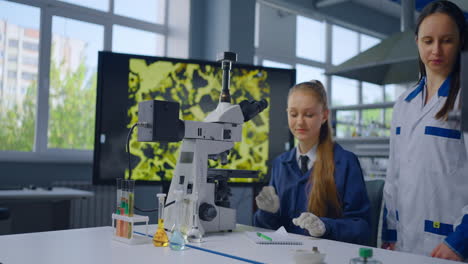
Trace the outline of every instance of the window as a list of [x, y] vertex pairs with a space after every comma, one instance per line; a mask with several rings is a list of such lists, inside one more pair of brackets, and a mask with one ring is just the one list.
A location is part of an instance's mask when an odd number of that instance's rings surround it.
[[321, 22], [301, 16], [297, 16], [297, 21], [296, 48], [296, 56], [307, 59], [323, 62], [325, 62], [325, 23]]
[[28, 57], [24, 56], [22, 59], [22, 63], [26, 65], [33, 66], [37, 66], [38, 64], [38, 58], [34, 57]]
[[[37, 69], [28, 76], [27, 88], [22, 97], [15, 94], [20, 93], [22, 88], [19, 79], [17, 82], [17, 74], [20, 73], [20, 78], [25, 76], [22, 73], [24, 69], [22, 65], [15, 62], [23, 59], [25, 55], [19, 52], [14, 54], [10, 53], [6, 55], [9, 59], [4, 66], [8, 70], [7, 75], [8, 79], [5, 86], [7, 92], [0, 97], [0, 124], [2, 124], [2, 129], [0, 129], [0, 151], [10, 150], [19, 151], [32, 151], [34, 147], [34, 140], [36, 117]], [[39, 31], [40, 17], [40, 9], [38, 8], [12, 2], [4, 1], [0, 1], [0, 23], [5, 23], [0, 28], [0, 34], [4, 36], [9, 36], [8, 46], [18, 48], [20, 39], [24, 37], [24, 32], [28, 29]], [[0, 50], [2, 54], [6, 54], [4, 46], [0, 46]]]
[[358, 82], [354, 80], [342, 77], [334, 76], [332, 78], [332, 105], [334, 106], [353, 105], [358, 104]]
[[19, 41], [16, 39], [9, 39], [8, 42], [8, 46], [13, 47], [18, 47], [18, 45]]
[[133, 29], [128, 27], [118, 26], [114, 26], [113, 32], [114, 36], [113, 41], [113, 51], [117, 52], [144, 55], [157, 56], [161, 56], [164, 54], [163, 43], [164, 39], [162, 35], [149, 32], [141, 30]]
[[344, 138], [348, 138], [354, 136], [359, 132], [357, 131], [358, 125], [358, 112], [356, 111], [337, 111], [336, 120], [336, 137], [341, 138], [346, 137]]
[[366, 137], [378, 137], [383, 135], [382, 131], [385, 129], [385, 125], [383, 122], [382, 118], [383, 110], [381, 109], [369, 109], [365, 110], [362, 110], [361, 131], [361, 136]]
[[360, 52], [362, 52], [380, 43], [380, 39], [370, 36], [364, 34], [360, 34], [360, 49], [359, 47]]
[[297, 72], [296, 75], [296, 83], [299, 83], [314, 80], [318, 80], [324, 84], [325, 86], [325, 81], [324, 70], [320, 68], [305, 65], [301, 64], [297, 64], [296, 67]]
[[23, 48], [27, 50], [34, 51], [38, 51], [39, 47], [38, 43], [24, 42], [23, 44]]
[[130, 1], [126, 0], [115, 0], [115, 6], [114, 10], [116, 14], [150, 22], [155, 23], [160, 23], [160, 24], [164, 22], [164, 17], [165, 1], [161, 0], [134, 0]]
[[[256, 10], [255, 39], [256, 57], [260, 63], [266, 66], [279, 67], [288, 67], [293, 64], [296, 69], [296, 83], [308, 81], [316, 79], [322, 82], [327, 90], [336, 125], [336, 136], [340, 138], [347, 137], [356, 137], [364, 134], [369, 135], [388, 136], [392, 109], [389, 103], [395, 100], [404, 90], [405, 85], [392, 85], [382, 86], [337, 76], [330, 76], [323, 74], [331, 67], [341, 64], [355, 56], [359, 53], [368, 50], [381, 42], [380, 38], [347, 28], [346, 25], [330, 24], [313, 15], [304, 16], [300, 9], [288, 8], [287, 12], [273, 5], [259, 1]], [[364, 109], [367, 107], [375, 107], [375, 109]], [[364, 106], [367, 104], [373, 104], [373, 106]], [[291, 19], [292, 15], [295, 19]]]
[[[8, 90], [10, 94], [15, 93], [16, 89], [17, 89], [16, 80], [8, 80], [7, 88], [7, 92]], [[16, 102], [14, 100], [10, 100], [10, 102], [6, 102], [4, 105], [12, 106], [16, 106]], [[9, 103], [11, 104], [8, 104]]]
[[[98, 51], [113, 49], [120, 52], [165, 56], [165, 40], [168, 29], [165, 24], [166, 0], [129, 1], [111, 0], [38, 0], [34, 1], [12, 0], [0, 2], [0, 52], [2, 59], [2, 79], [3, 88], [0, 100], [0, 122], [4, 129], [0, 129], [0, 159], [13, 156], [19, 159], [26, 157], [45, 161], [61, 159], [81, 162], [91, 160], [94, 143], [94, 122], [96, 97], [97, 65]], [[104, 43], [104, 36], [109, 38]]]
[[389, 85], [385, 85], [385, 101], [389, 102], [396, 101], [401, 94], [408, 88], [406, 87], [411, 87], [414, 85], [412, 84], [391, 84]]
[[291, 65], [274, 61], [268, 60], [263, 60], [263, 61], [262, 65], [266, 67], [281, 68], [287, 69], [291, 69], [292, 67]]
[[23, 72], [21, 73], [21, 77], [24, 81], [25, 80], [29, 81], [36, 80], [37, 76], [37, 74], [29, 72]]
[[393, 114], [393, 108], [387, 108], [383, 110], [385, 111], [385, 113], [384, 118], [385, 116], [385, 122], [384, 120], [385, 128], [386, 128], [383, 132], [382, 136], [384, 136], [389, 137], [391, 132], [390, 130], [391, 128], [391, 122]]
[[97, 57], [98, 51], [103, 49], [103, 26], [60, 17], [53, 17], [53, 37], [51, 58], [49, 108], [48, 148], [77, 149], [93, 149], [94, 128], [97, 64]]
[[7, 74], [8, 77], [13, 79], [16, 78], [17, 72], [12, 70], [9, 70]]
[[23, 85], [21, 88], [21, 95], [23, 95], [23, 97], [26, 93], [29, 87], [28, 85]]
[[61, 1], [70, 3], [90, 8], [97, 9], [103, 11], [108, 11], [109, 9], [109, 0], [59, 0]]
[[362, 103], [365, 104], [382, 103], [384, 100], [384, 96], [383, 87], [379, 85], [374, 84], [365, 82], [362, 82]]
[[358, 53], [358, 33], [356, 32], [339, 26], [333, 25], [332, 30], [332, 62], [334, 65], [338, 65], [344, 62], [354, 56]]

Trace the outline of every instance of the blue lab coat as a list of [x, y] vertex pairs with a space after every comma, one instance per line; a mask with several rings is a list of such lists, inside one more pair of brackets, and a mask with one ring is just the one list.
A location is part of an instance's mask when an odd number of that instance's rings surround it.
[[[394, 241], [397, 250], [419, 254], [429, 255], [438, 244], [444, 243], [464, 259], [468, 259], [468, 155], [465, 145], [466, 135], [462, 134], [460, 122], [455, 120], [442, 121], [434, 117], [446, 102], [451, 86], [451, 77], [448, 77], [438, 90], [426, 104], [425, 100], [427, 91], [425, 87], [426, 79], [422, 80], [418, 86], [403, 93], [395, 103], [391, 128], [390, 147], [390, 154], [385, 186], [383, 195], [386, 207], [388, 213], [384, 219], [382, 239], [386, 241]], [[454, 109], [458, 109], [460, 92], [455, 103]]]
[[[363, 244], [368, 242], [370, 234], [370, 205], [360, 165], [356, 156], [352, 153], [343, 149], [340, 145], [335, 144], [334, 149], [335, 170], [334, 177], [340, 201], [342, 202], [342, 218], [336, 219], [325, 217], [320, 217], [326, 226], [326, 231], [322, 238], [346, 242]], [[305, 235], [309, 235], [308, 231], [297, 226], [292, 223], [292, 219], [299, 217], [302, 212], [307, 212], [308, 194], [311, 187], [308, 183], [309, 176], [314, 167], [306, 173], [302, 174], [296, 159], [296, 148], [279, 156], [273, 162], [270, 185], [274, 187], [280, 199], [280, 208], [278, 212], [273, 214], [259, 209], [254, 216], [254, 225], [260, 227], [271, 229], [275, 229], [284, 226], [288, 232]]]

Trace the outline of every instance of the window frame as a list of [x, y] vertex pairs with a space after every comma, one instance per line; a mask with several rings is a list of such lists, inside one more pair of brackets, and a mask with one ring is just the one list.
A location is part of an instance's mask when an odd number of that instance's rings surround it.
[[[376, 38], [381, 40], [387, 37], [378, 33], [356, 27], [324, 16], [319, 13], [311, 12], [306, 13], [291, 6], [282, 6], [271, 3], [265, 0], [257, 0], [256, 8], [255, 57], [254, 63], [258, 65], [263, 65], [263, 60], [270, 60], [291, 65], [295, 68], [296, 63], [317, 68], [321, 68], [326, 72], [332, 67], [337, 66], [332, 64], [333, 42], [333, 26], [337, 26], [357, 33], [357, 40], [356, 46], [358, 50], [356, 55], [362, 52], [361, 47], [362, 36], [367, 36]], [[260, 18], [262, 6], [279, 9], [277, 10], [288, 12], [292, 15], [296, 16], [301, 16], [323, 22], [325, 23], [325, 50], [326, 54], [324, 62], [312, 60], [296, 56], [296, 38], [291, 46], [294, 49], [293, 56], [271, 52], [261, 46], [262, 40], [259, 39], [260, 23]], [[328, 95], [328, 103], [331, 110], [335, 113], [331, 115], [332, 120], [336, 116], [336, 111], [345, 110], [354, 110], [358, 111], [357, 122], [362, 123], [362, 110], [369, 109], [382, 109], [382, 123], [385, 124], [386, 108], [393, 106], [394, 102], [385, 101], [385, 86], [382, 86], [382, 103], [374, 104], [363, 104], [363, 86], [361, 81], [357, 81], [357, 96], [358, 102], [354, 105], [336, 106], [332, 104], [332, 75], [325, 75], [325, 85]], [[296, 23], [290, 26], [297, 27]], [[298, 31], [295, 27], [293, 31]], [[346, 138], [337, 138], [341, 140]]]
[[163, 54], [167, 57], [168, 21], [168, 0], [163, 0], [165, 9], [164, 24], [152, 23], [145, 21], [119, 15], [113, 14], [114, 0], [109, 0], [109, 11], [103, 11], [57, 0], [10, 0], [11, 2], [40, 8], [40, 27], [38, 63], [37, 95], [35, 135], [32, 151], [28, 152], [0, 150], [0, 161], [21, 162], [25, 161], [32, 162], [83, 163], [91, 163], [93, 160], [93, 150], [63, 149], [48, 148], [49, 100], [49, 82], [52, 35], [52, 18], [55, 16], [82, 21], [103, 26], [104, 30], [104, 42], [103, 51], [112, 51], [112, 25], [119, 25], [159, 34], [164, 37], [163, 46]]

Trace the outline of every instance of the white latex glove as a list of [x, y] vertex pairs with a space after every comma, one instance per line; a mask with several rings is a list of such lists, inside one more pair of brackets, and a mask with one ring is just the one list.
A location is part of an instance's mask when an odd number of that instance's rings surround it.
[[323, 222], [320, 218], [313, 214], [309, 212], [303, 212], [299, 217], [292, 220], [293, 224], [307, 230], [311, 236], [318, 237], [319, 237], [323, 236], [326, 230], [325, 224]]
[[279, 209], [280, 206], [279, 199], [278, 195], [277, 195], [273, 186], [265, 186], [258, 195], [255, 199], [256, 201], [257, 207], [262, 210], [272, 213], [276, 213]]

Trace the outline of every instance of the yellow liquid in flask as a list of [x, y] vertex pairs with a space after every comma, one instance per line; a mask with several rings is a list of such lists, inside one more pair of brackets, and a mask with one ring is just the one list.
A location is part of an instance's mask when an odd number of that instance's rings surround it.
[[167, 247], [169, 242], [169, 240], [165, 230], [164, 229], [164, 220], [162, 219], [158, 219], [158, 228], [156, 232], [153, 237], [153, 245], [157, 247]]

